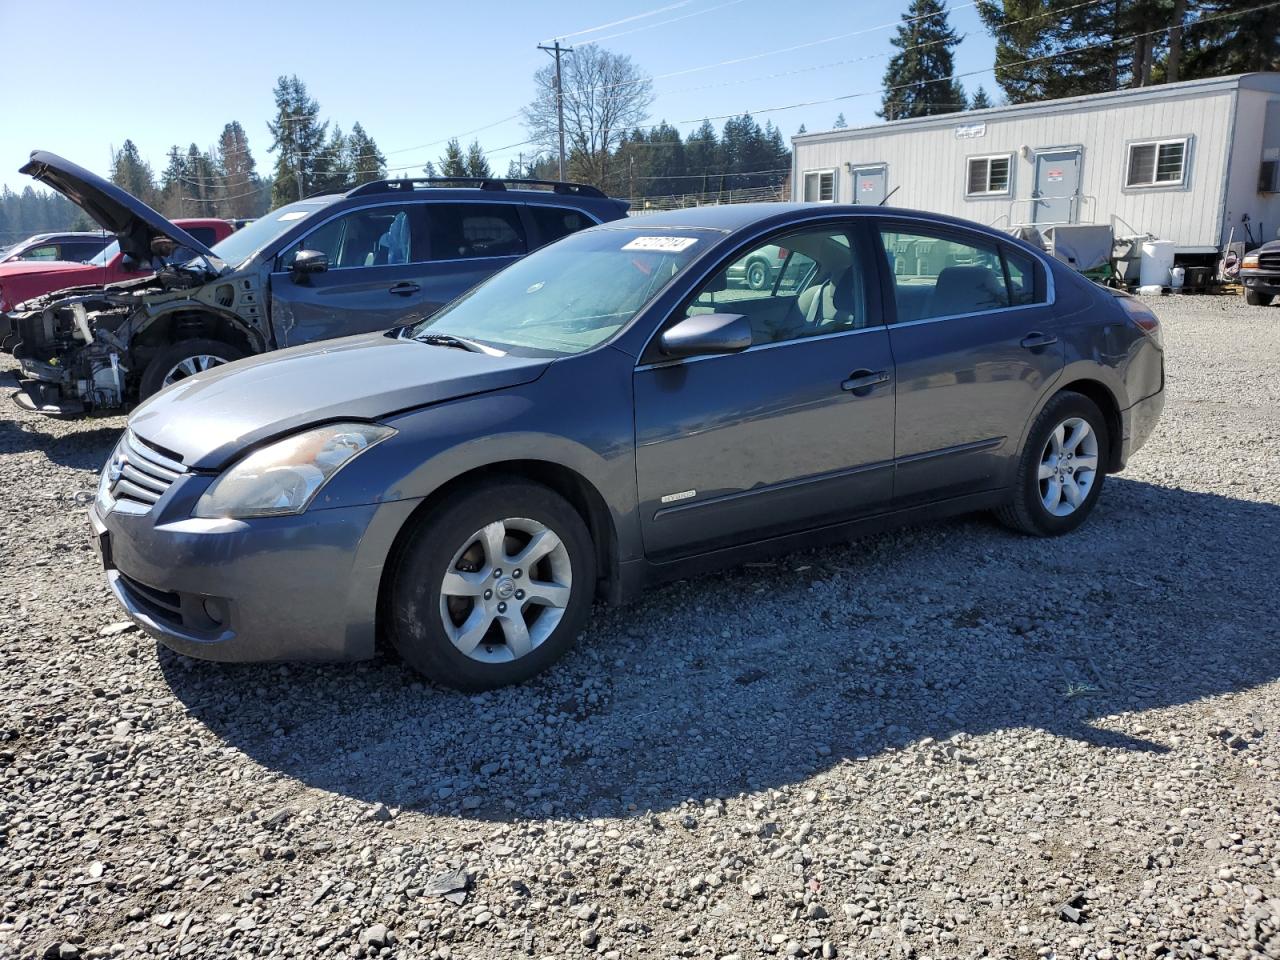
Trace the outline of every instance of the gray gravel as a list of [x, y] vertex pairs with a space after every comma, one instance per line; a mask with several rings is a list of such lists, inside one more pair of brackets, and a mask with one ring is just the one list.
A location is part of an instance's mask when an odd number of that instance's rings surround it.
[[19, 957], [760, 957], [1280, 957], [1280, 603], [1280, 309], [1245, 308], [1237, 297], [1159, 300], [1169, 351], [1169, 400], [1159, 431], [1123, 475], [1109, 478], [1099, 510], [1082, 531], [1052, 543], [1016, 537], [982, 516], [917, 528], [661, 588], [626, 610], [598, 608], [582, 645], [550, 674], [522, 688], [471, 697], [427, 686], [387, 653], [364, 665], [224, 666], [180, 659], [122, 624], [89, 551], [82, 503], [122, 421], [48, 422], [6, 408], [0, 427], [0, 545], [6, 568], [0, 592], [0, 955]]

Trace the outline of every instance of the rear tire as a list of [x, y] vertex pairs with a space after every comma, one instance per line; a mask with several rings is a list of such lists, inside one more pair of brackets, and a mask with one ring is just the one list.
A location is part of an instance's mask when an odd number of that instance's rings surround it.
[[1010, 503], [995, 512], [1000, 521], [1015, 530], [1032, 536], [1057, 536], [1074, 530], [1086, 520], [1101, 494], [1106, 474], [1109, 437], [1105, 418], [1093, 400], [1072, 391], [1063, 391], [1050, 399], [1033, 424], [1018, 462], [1013, 497]]
[[588, 528], [576, 510], [558, 494], [541, 485], [512, 478], [484, 481], [448, 496], [418, 522], [391, 575], [389, 637], [405, 661], [437, 683], [465, 691], [481, 691], [521, 682], [543, 671], [568, 651], [588, 619], [595, 591], [595, 551]]
[[192, 339], [175, 342], [157, 353], [143, 371], [139, 387], [139, 400], [145, 400], [167, 386], [194, 374], [248, 356], [242, 349], [226, 342], [212, 339]]
[[1247, 304], [1253, 306], [1269, 306], [1273, 299], [1272, 295], [1267, 294], [1263, 294], [1252, 289], [1245, 288], [1245, 299]]
[[760, 259], [749, 262], [746, 268], [746, 274], [747, 286], [754, 291], [763, 290], [769, 286], [770, 272], [769, 265]]

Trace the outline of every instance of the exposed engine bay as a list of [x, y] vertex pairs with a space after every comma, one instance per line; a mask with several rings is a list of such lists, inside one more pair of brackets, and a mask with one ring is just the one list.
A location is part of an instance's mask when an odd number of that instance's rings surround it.
[[182, 265], [163, 265], [154, 276], [100, 287], [71, 288], [20, 304], [10, 313], [16, 333], [15, 357], [21, 364], [23, 396], [17, 397], [19, 404], [48, 415], [63, 416], [119, 410], [140, 398], [146, 367], [177, 340], [215, 339], [235, 346], [239, 356], [260, 352], [267, 344], [266, 314], [257, 273], [220, 276], [217, 267], [201, 258]]

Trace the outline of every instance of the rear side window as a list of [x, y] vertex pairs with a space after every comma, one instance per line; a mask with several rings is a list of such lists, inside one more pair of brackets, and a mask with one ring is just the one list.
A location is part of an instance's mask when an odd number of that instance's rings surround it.
[[996, 244], [976, 240], [971, 242], [923, 230], [881, 229], [881, 237], [892, 274], [897, 317], [900, 322], [976, 313], [1011, 306], [1000, 253]]
[[79, 262], [87, 261], [105, 246], [105, 243], [89, 241], [87, 242], [72, 242], [63, 244], [62, 257], [65, 260]]
[[210, 227], [196, 227], [187, 228], [186, 232], [206, 246], [212, 246], [216, 239], [214, 229]]
[[517, 256], [527, 253], [527, 242], [517, 206], [513, 204], [457, 203], [433, 203], [427, 207], [431, 256], [432, 260], [472, 259]]
[[595, 224], [584, 212], [570, 208], [558, 207], [530, 204], [526, 208], [535, 225], [541, 246]]

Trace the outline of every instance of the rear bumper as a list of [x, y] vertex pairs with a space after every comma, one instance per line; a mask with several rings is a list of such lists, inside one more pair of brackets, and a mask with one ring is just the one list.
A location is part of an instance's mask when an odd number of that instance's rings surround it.
[[1131, 455], [1143, 446], [1153, 431], [1163, 409], [1165, 398], [1163, 387], [1160, 391], [1136, 403], [1121, 413], [1122, 428], [1121, 461], [1117, 468], [1122, 470]]

